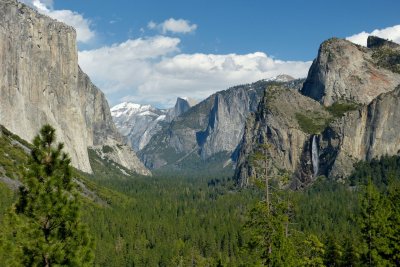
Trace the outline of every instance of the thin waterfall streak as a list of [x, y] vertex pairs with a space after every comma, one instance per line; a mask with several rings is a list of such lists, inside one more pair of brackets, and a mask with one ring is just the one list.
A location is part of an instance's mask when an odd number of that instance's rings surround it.
[[313, 171], [313, 175], [315, 178], [318, 174], [319, 168], [319, 158], [318, 153], [317, 136], [315, 135], [313, 135], [312, 142], [312, 155], [311, 153], [312, 159]]

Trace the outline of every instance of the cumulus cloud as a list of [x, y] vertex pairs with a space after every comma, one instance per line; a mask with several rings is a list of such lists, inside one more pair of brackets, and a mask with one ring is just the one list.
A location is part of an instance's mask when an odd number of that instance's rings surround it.
[[80, 14], [76, 12], [69, 10], [53, 10], [53, 0], [24, 0], [23, 2], [28, 4], [37, 9], [41, 13], [59, 21], [63, 22], [75, 28], [77, 33], [77, 41], [79, 42], [86, 43], [90, 41], [95, 37], [95, 33], [90, 27], [91, 21], [85, 18]]
[[156, 29], [157, 28], [157, 24], [153, 21], [150, 21], [147, 26], [149, 29]]
[[248, 83], [282, 74], [287, 74], [297, 78], [305, 77], [311, 62], [293, 61], [285, 61], [274, 59], [261, 52], [251, 53], [242, 55], [234, 54], [227, 54], [221, 55], [196, 53], [198, 54], [178, 54], [180, 39], [163, 36], [158, 36], [150, 38], [129, 40], [123, 43], [94, 50], [83, 51], [79, 53], [79, 61], [82, 68], [107, 95], [113, 104], [123, 101], [132, 101], [140, 103], [147, 103], [156, 104], [161, 107], [167, 107], [172, 106], [177, 96], [186, 96], [202, 100], [218, 90], [222, 90], [234, 85]]
[[368, 36], [372, 35], [391, 40], [397, 43], [400, 43], [400, 25], [394, 25], [396, 26], [389, 27], [382, 29], [376, 29], [373, 31], [369, 33], [364, 31], [360, 33], [352, 35], [352, 36], [345, 38], [348, 40], [352, 42], [360, 45], [367, 46], [367, 40]]
[[93, 50], [88, 50], [79, 52], [79, 63], [82, 68], [100, 87], [104, 91], [112, 98], [117, 93], [127, 93], [132, 89], [136, 88], [147, 80], [152, 78], [152, 66], [163, 57], [175, 52], [180, 52], [178, 47], [181, 39], [162, 36], [157, 36], [149, 38], [143, 38], [128, 40], [125, 42], [108, 46]]
[[156, 29], [160, 30], [163, 34], [165, 34], [169, 32], [174, 33], [182, 33], [184, 34], [193, 32], [197, 29], [197, 25], [196, 24], [192, 24], [187, 20], [170, 18], [159, 24], [153, 21], [150, 21], [147, 26], [148, 28], [153, 30]]

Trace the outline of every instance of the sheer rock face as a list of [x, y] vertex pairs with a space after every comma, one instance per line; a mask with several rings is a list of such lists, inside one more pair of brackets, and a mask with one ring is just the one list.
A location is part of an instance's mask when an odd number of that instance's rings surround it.
[[329, 106], [338, 101], [350, 101], [363, 104], [368, 104], [380, 94], [393, 90], [400, 82], [400, 74], [395, 74], [389, 70], [382, 68], [375, 64], [373, 56], [374, 50], [357, 45], [345, 40], [333, 38], [324, 42], [320, 47], [317, 58], [314, 60], [301, 93], [318, 101], [324, 105]]
[[162, 130], [162, 126], [171, 122], [175, 118], [183, 114], [195, 105], [195, 101], [188, 98], [184, 98], [178, 97], [175, 106], [169, 109], [160, 109], [147, 105], [143, 105], [127, 102], [121, 103], [111, 108], [111, 114], [118, 130], [130, 146], [137, 152], [141, 150], [150, 142], [151, 138]]
[[386, 155], [398, 155], [400, 152], [400, 128], [399, 130], [400, 112], [399, 108], [400, 102], [400, 86], [394, 90], [381, 95], [375, 99], [368, 105], [363, 106], [358, 110], [350, 112], [334, 123], [333, 123], [323, 132], [320, 144], [322, 158], [329, 158], [329, 155], [333, 155], [335, 160], [325, 161], [326, 168], [325, 174], [338, 179], [343, 179], [353, 170], [353, 164], [360, 160], [364, 160], [368, 161]]
[[198, 103], [193, 99], [183, 97], [178, 97], [176, 102], [175, 106], [167, 111], [166, 119], [169, 123], [170, 122], [175, 118], [183, 114], [187, 111], [192, 107]]
[[[151, 168], [159, 168], [166, 165], [173, 165], [182, 161], [187, 158], [194, 156], [200, 163], [204, 160], [217, 153], [222, 152], [232, 153], [237, 146], [243, 133], [244, 124], [246, 117], [251, 110], [254, 111], [262, 94], [257, 94], [255, 90], [251, 88], [240, 87], [216, 93], [185, 112], [164, 126], [160, 133], [154, 136], [145, 148], [139, 153], [146, 165]], [[229, 159], [228, 155], [225, 160]]]
[[[292, 186], [297, 188], [305, 186], [313, 181], [316, 175], [322, 175], [338, 180], [345, 179], [351, 172], [355, 163], [361, 160], [370, 160], [385, 155], [396, 155], [400, 153], [400, 85], [399, 75], [397, 71], [399, 45], [375, 37], [368, 40], [369, 48], [360, 47], [344, 40], [332, 39], [322, 44], [319, 53], [310, 70], [306, 81], [301, 91], [303, 96], [292, 90], [279, 89], [275, 94], [266, 94], [256, 113], [248, 119], [245, 132], [240, 147], [235, 177], [242, 186], [248, 185], [250, 177], [255, 175], [255, 169], [250, 160], [251, 155], [255, 153], [261, 144], [267, 143], [271, 145], [271, 165], [275, 173], [289, 172], [293, 177]], [[319, 164], [318, 173], [314, 174], [312, 168], [311, 142], [316, 134]], [[340, 110], [340, 104], [350, 104], [351, 108]], [[315, 128], [313, 124], [321, 125]]]
[[[44, 123], [50, 123], [57, 131], [57, 140], [64, 143], [66, 152], [71, 156], [73, 165], [86, 172], [91, 172], [87, 149], [90, 146], [102, 144], [104, 140], [111, 138], [117, 141], [122, 141], [112, 121], [108, 105], [103, 93], [91, 83], [89, 78], [80, 70], [77, 61], [76, 34], [73, 28], [42, 15], [28, 7], [14, 0], [2, 0], [0, 6], [0, 123], [13, 132], [26, 140], [32, 140]], [[142, 165], [138, 172], [145, 170]]]
[[254, 153], [260, 149], [260, 144], [264, 144], [268, 143], [270, 146], [268, 152], [272, 160], [270, 166], [271, 173], [278, 174], [282, 174], [282, 170], [295, 175], [300, 185], [311, 183], [313, 177], [311, 155], [311, 142], [313, 134], [305, 132], [299, 124], [297, 118], [297, 114], [313, 114], [317, 117], [322, 118], [330, 118], [329, 113], [316, 101], [302, 95], [297, 91], [283, 86], [269, 87], [259, 106], [257, 112], [251, 115], [247, 120], [243, 138], [240, 145], [240, 149], [235, 176], [241, 186], [247, 186], [250, 182], [250, 177], [254, 177], [257, 173], [256, 168], [249, 159]]
[[189, 164], [201, 166], [205, 162], [210, 160], [220, 165], [220, 168], [227, 167], [232, 161], [237, 159], [237, 149], [243, 135], [246, 119], [249, 114], [256, 111], [260, 100], [266, 87], [272, 84], [292, 83], [292, 87], [298, 88], [302, 84], [303, 80], [297, 80], [293, 81], [287, 76], [285, 76], [285, 82], [275, 80], [264, 80], [251, 84], [236, 86], [226, 90], [218, 92], [191, 108], [181, 115], [177, 117], [168, 124], [164, 125], [159, 134], [155, 135], [144, 149], [139, 154], [146, 165], [150, 168], [159, 168], [167, 165], [185, 168], [185, 162], [190, 160]]
[[250, 112], [255, 110], [260, 97], [255, 90], [248, 90], [241, 89], [232, 91], [228, 97], [225, 97], [221, 94], [216, 94], [213, 105], [209, 115], [209, 119], [207, 127], [205, 131], [201, 133], [202, 138], [198, 138], [198, 141], [201, 146], [201, 157], [205, 159], [217, 153], [224, 151], [233, 152], [237, 146], [243, 134], [244, 126], [246, 119]]

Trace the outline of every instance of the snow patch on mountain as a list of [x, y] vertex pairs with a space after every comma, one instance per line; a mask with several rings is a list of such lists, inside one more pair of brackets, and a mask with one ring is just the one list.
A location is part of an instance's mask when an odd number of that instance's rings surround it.
[[146, 146], [153, 136], [161, 130], [161, 123], [169, 123], [177, 117], [184, 113], [194, 105], [196, 104], [196, 101], [187, 97], [178, 97], [175, 106], [169, 109], [160, 109], [153, 107], [150, 105], [142, 105], [130, 102], [123, 102], [111, 108], [111, 114], [118, 130], [123, 136], [125, 140], [135, 151], [139, 151]]

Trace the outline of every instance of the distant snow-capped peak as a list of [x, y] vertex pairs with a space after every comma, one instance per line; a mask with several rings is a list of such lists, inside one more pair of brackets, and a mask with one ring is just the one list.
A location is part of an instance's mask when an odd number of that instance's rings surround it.
[[158, 110], [150, 105], [142, 105], [134, 103], [128, 102], [123, 102], [111, 108], [111, 112], [112, 116], [117, 118], [123, 116], [132, 117], [130, 116], [139, 115], [144, 115], [142, 116], [148, 115], [152, 115], [157, 116], [156, 112]]
[[296, 79], [292, 77], [292, 76], [284, 74], [280, 74], [280, 75], [265, 79], [264, 80], [264, 81], [268, 81], [283, 82], [288, 82], [293, 80]]

